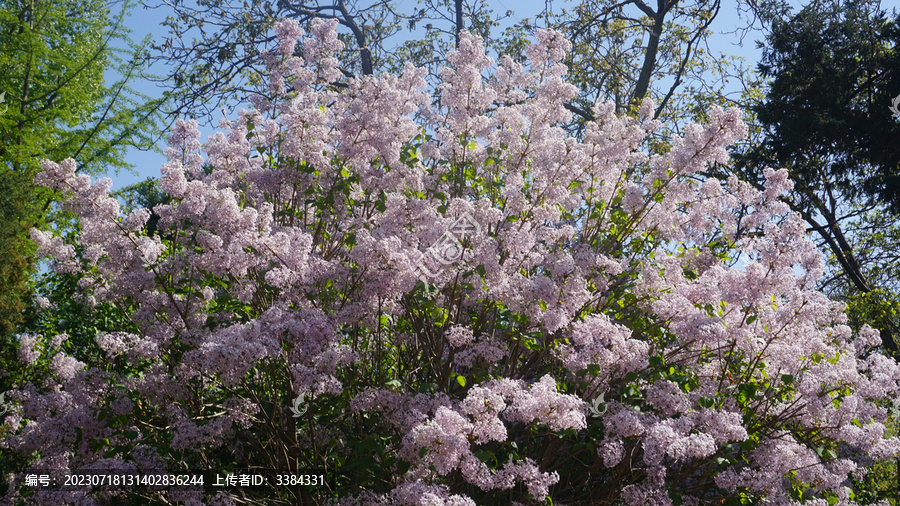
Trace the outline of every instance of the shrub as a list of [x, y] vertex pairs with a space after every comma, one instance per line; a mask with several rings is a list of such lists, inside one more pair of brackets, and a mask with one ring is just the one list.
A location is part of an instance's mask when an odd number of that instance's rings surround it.
[[723, 183], [700, 175], [710, 163], [728, 163], [725, 147], [746, 133], [739, 110], [711, 109], [708, 126], [692, 125], [666, 147], [642, 150], [657, 125], [646, 100], [637, 118], [615, 116], [612, 105], [598, 105], [581, 138], [569, 137], [559, 125], [570, 119], [563, 103], [575, 94], [561, 62], [569, 43], [556, 31], [539, 31], [526, 68], [506, 58], [493, 71], [479, 39], [464, 32], [432, 104], [420, 69], [407, 67], [401, 76], [362, 77], [337, 86], [335, 23], [314, 23], [307, 38], [293, 20], [277, 25], [278, 47], [264, 56], [270, 80], [252, 105], [201, 146], [195, 121], [176, 124], [160, 181], [168, 202], [154, 207], [157, 233], [147, 234], [148, 209], [124, 213], [108, 192], [111, 182], [76, 175], [73, 161], [45, 162], [37, 182], [64, 193], [61, 205], [81, 217], [76, 245], [48, 230], [31, 235], [57, 271], [79, 276], [81, 295], [87, 303], [111, 306], [128, 315], [129, 328], [96, 334], [94, 349], [63, 349], [64, 336], [23, 336], [21, 358], [41, 379], [17, 387], [5, 445], [27, 457], [24, 464], [61, 471], [102, 468], [179, 473], [265, 467], [298, 473], [320, 469], [327, 481], [322, 486], [190, 487], [76, 490], [11, 486], [9, 497], [54, 504], [77, 498], [228, 502], [380, 504], [607, 504], [830, 504], [853, 499], [849, 484], [868, 464], [897, 456], [898, 441], [884, 436], [886, 412], [877, 401], [900, 394], [896, 362], [870, 350], [881, 343], [875, 330], [850, 331], [842, 307], [814, 289], [823, 265], [800, 220], [778, 198], [791, 187], [785, 171], [769, 170], [764, 193], [734, 178]]

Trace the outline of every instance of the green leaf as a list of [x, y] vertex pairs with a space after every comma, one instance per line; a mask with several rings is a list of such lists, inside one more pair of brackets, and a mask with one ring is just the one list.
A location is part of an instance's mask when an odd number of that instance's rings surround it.
[[480, 450], [473, 452], [474, 456], [484, 463], [489, 465], [497, 462], [496, 456], [492, 452]]

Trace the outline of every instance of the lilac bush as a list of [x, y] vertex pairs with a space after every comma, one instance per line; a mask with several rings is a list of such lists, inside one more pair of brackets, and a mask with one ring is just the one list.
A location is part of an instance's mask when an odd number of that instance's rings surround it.
[[46, 489], [33, 494], [17, 484], [8, 495], [51, 505], [67, 500], [102, 502], [114, 495], [199, 503], [462, 505], [489, 504], [854, 504], [849, 479], [900, 452], [897, 439], [886, 437], [883, 399], [900, 395], [898, 364], [875, 351], [880, 337], [870, 328], [852, 334], [841, 306], [814, 289], [823, 264], [800, 219], [778, 200], [791, 187], [785, 170], [769, 170], [764, 193], [735, 178], [722, 182], [700, 176], [710, 164], [728, 164], [726, 147], [747, 133], [738, 110], [711, 109], [708, 124], [688, 126], [683, 137], [646, 142], [658, 127], [647, 99], [636, 117], [618, 117], [611, 104], [597, 104], [592, 121], [576, 139], [560, 127], [572, 118], [563, 105], [576, 94], [561, 62], [570, 45], [557, 31], [539, 31], [525, 66], [507, 58], [494, 65], [477, 37], [463, 32], [434, 98], [425, 89], [424, 71], [408, 65], [402, 75], [364, 76], [339, 85], [335, 23], [314, 22], [307, 37], [294, 20], [277, 24], [277, 47], [264, 55], [269, 78], [252, 106], [201, 145], [196, 122], [177, 122], [158, 184], [172, 200], [151, 210], [160, 217], [155, 235], [145, 231], [150, 209], [124, 213], [109, 192], [110, 182], [76, 174], [73, 161], [45, 162], [38, 183], [63, 192], [61, 206], [80, 216], [80, 232], [73, 244], [52, 231], [33, 230], [32, 237], [57, 270], [79, 276], [84, 300], [119, 308], [130, 324], [119, 332], [98, 333], [95, 344], [104, 360], [84, 361], [63, 351], [64, 336], [23, 337], [21, 360], [45, 373], [7, 396], [16, 400], [4, 444], [38, 468], [168, 470], [266, 467], [287, 470], [322, 469], [328, 477], [326, 486], [230, 489], [178, 487], [152, 491]]

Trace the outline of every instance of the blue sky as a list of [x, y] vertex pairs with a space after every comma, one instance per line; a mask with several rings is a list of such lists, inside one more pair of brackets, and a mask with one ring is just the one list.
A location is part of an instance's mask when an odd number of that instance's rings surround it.
[[[753, 32], [746, 34], [741, 45], [738, 35], [732, 32], [739, 26], [746, 26], [748, 19], [739, 17], [734, 0], [725, 0], [713, 27], [716, 33], [710, 40], [709, 49], [714, 53], [721, 53], [743, 57], [747, 65], [754, 67], [761, 54], [756, 48], [755, 40], [763, 38], [761, 34]], [[161, 165], [165, 162], [165, 157], [159, 153], [131, 150], [125, 159], [134, 166], [135, 175], [122, 170], [119, 174], [108, 174], [113, 180], [113, 188], [118, 189], [150, 177], [159, 177]], [[148, 9], [138, 6], [132, 10], [126, 21], [126, 25], [132, 30], [131, 39], [140, 42], [148, 33], [157, 41], [161, 41], [167, 31], [160, 23], [171, 13], [165, 6], [155, 9]], [[529, 18], [533, 19], [545, 6], [544, 1], [530, 0], [488, 0], [489, 5], [498, 13], [513, 11], [513, 15], [509, 20], [510, 24]], [[161, 96], [163, 90], [151, 82], [135, 82], [131, 85], [135, 90], [153, 97]], [[416, 4], [415, 0], [402, 0], [395, 2], [399, 10], [410, 9]], [[214, 128], [202, 128], [201, 142], [214, 132]], [[553, 3], [554, 10], [558, 10], [568, 4], [558, 1]], [[155, 68], [150, 70], [157, 74], [165, 74], [164, 69]], [[235, 117], [234, 111], [229, 111], [229, 117]]]

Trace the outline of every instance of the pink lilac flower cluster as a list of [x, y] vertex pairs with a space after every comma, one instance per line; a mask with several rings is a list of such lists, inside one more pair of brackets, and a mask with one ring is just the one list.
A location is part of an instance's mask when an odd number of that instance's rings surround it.
[[[504, 57], [495, 67], [478, 37], [463, 31], [432, 101], [421, 70], [408, 65], [400, 74], [344, 79], [337, 66], [336, 22], [276, 24], [276, 47], [262, 55], [269, 76], [260, 95], [203, 144], [195, 121], [177, 122], [158, 184], [170, 200], [151, 209], [159, 217], [156, 235], [144, 230], [151, 210], [121, 211], [108, 182], [77, 174], [74, 161], [44, 161], [36, 182], [62, 192], [61, 206], [81, 219], [75, 242], [49, 230], [31, 232], [40, 254], [52, 258], [55, 271], [77, 276], [83, 300], [114, 305], [127, 313], [132, 325], [94, 338], [105, 360], [72, 357], [59, 348], [65, 337], [21, 335], [19, 358], [40, 380], [17, 386], [3, 444], [40, 468], [76, 469], [92, 465], [170, 468], [228, 457], [238, 464], [326, 467], [349, 478], [321, 491], [337, 504], [473, 505], [484, 502], [524, 504], [553, 503], [701, 504], [743, 494], [771, 504], [790, 504], [798, 486], [810, 501], [852, 503], [846, 488], [868, 463], [900, 455], [900, 442], [886, 435], [887, 412], [878, 401], [900, 395], [900, 370], [894, 360], [870, 351], [881, 343], [875, 330], [851, 331], [842, 307], [813, 289], [824, 268], [814, 245], [779, 197], [791, 188], [786, 170], [767, 170], [764, 192], [733, 177], [724, 182], [700, 177], [709, 164], [728, 164], [727, 147], [747, 133], [739, 110], [711, 108], [707, 125], [693, 125], [649, 155], [646, 140], [659, 126], [646, 99], [635, 117], [617, 115], [613, 104], [598, 104], [579, 138], [562, 128], [572, 118], [564, 104], [576, 95], [562, 62], [570, 45], [559, 32], [539, 30], [525, 65]], [[171, 489], [167, 499], [224, 504], [242, 497]], [[458, 248], [446, 264], [426, 266], [433, 275], [423, 279], [420, 261], [440, 248]], [[58, 490], [43, 492], [44, 502], [93, 499]], [[478, 233], [448, 236], [464, 217], [478, 222]], [[362, 465], [377, 488], [356, 483]], [[735, 267], [727, 256], [739, 254], [746, 260]]]

